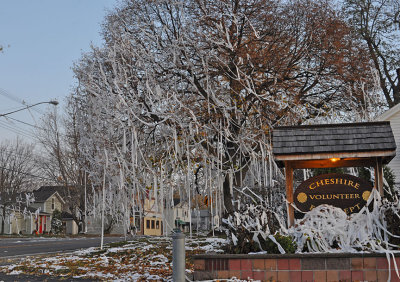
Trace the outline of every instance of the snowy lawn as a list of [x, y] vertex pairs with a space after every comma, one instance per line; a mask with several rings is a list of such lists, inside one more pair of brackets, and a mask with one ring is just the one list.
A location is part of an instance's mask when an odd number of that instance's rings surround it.
[[[126, 242], [113, 243], [107, 246], [102, 250], [99, 248], [91, 248], [78, 251], [68, 254], [37, 258], [26, 258], [15, 264], [0, 267], [0, 271], [11, 275], [20, 273], [36, 275], [44, 275], [71, 278], [86, 278], [99, 280], [128, 281], [163, 281], [171, 279], [172, 273], [172, 239], [169, 237], [156, 237], [140, 236]], [[227, 240], [216, 237], [194, 237], [191, 239], [186, 237], [186, 266], [187, 272], [193, 272], [193, 264], [190, 258], [192, 254], [197, 254], [209, 252], [221, 252], [221, 246], [225, 244]]]

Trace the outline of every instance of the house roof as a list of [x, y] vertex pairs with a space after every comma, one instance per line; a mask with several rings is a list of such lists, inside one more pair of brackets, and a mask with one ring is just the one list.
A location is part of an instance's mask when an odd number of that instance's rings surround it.
[[33, 191], [35, 202], [44, 202], [48, 199], [55, 194], [63, 204], [65, 203], [58, 190], [63, 189], [65, 189], [64, 186], [43, 186], [38, 189], [39, 190]]
[[[31, 213], [36, 213], [38, 209], [39, 208], [30, 207], [26, 207], [26, 210]], [[41, 215], [50, 215], [52, 214], [42, 211], [39, 210], [38, 214]]]
[[22, 205], [18, 207], [12, 207], [8, 208], [11, 209], [17, 212], [23, 213], [24, 211], [25, 210], [30, 213], [33, 214], [38, 213], [40, 215], [51, 215], [51, 214], [40, 210], [39, 208], [29, 207], [26, 206], [26, 205]]
[[391, 127], [389, 122], [384, 121], [382, 122], [354, 123], [299, 126], [278, 127], [273, 130], [272, 146], [275, 157], [279, 160], [288, 159], [282, 156], [295, 155], [309, 155], [305, 158], [317, 159], [311, 155], [321, 154], [321, 156], [334, 153], [342, 153], [343, 157], [347, 157], [362, 156], [356, 153], [369, 153], [364, 155], [370, 157], [377, 156], [381, 156], [385, 157], [385, 161], [390, 161], [395, 155], [396, 145]]
[[398, 104], [396, 105], [383, 113], [383, 114], [378, 117], [377, 118], [378, 121], [386, 121], [388, 120], [394, 115], [400, 111], [400, 104]]
[[70, 213], [63, 211], [62, 213], [61, 211], [61, 216], [62, 220], [73, 220], [73, 215]]

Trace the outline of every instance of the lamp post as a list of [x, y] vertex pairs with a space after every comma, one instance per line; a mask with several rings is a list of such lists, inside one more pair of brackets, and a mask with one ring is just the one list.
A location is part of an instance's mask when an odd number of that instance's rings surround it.
[[0, 118], [1, 117], [18, 112], [24, 110], [28, 109], [35, 106], [42, 104], [51, 104], [55, 106], [57, 106], [59, 102], [55, 100], [53, 100], [49, 101], [41, 102], [30, 105], [27, 106], [20, 109], [9, 112], [8, 113], [0, 114]]

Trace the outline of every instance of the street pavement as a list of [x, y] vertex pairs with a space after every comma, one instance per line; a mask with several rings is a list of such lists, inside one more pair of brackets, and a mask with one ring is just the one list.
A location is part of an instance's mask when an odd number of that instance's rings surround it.
[[[84, 248], [95, 247], [100, 247], [100, 237], [82, 237], [60, 238], [35, 237], [33, 238], [4, 238], [0, 238], [0, 261], [4, 259], [38, 255], [41, 254], [47, 254], [72, 251]], [[124, 237], [104, 237], [104, 244], [115, 242], [123, 241]]]
[[0, 273], [0, 282], [12, 282], [16, 281], [31, 282], [66, 282], [81, 281], [79, 282], [85, 281], [89, 282], [92, 281], [96, 281], [98, 280], [88, 279], [80, 279], [66, 278], [62, 277], [62, 278], [51, 277], [44, 275], [40, 276], [26, 275], [21, 274], [17, 275], [7, 275], [3, 273]]

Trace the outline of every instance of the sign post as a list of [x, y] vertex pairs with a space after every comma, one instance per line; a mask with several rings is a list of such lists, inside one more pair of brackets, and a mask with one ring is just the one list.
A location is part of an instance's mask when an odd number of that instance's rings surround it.
[[292, 205], [293, 203], [293, 169], [290, 164], [291, 163], [286, 163], [285, 167], [286, 187], [287, 210], [288, 216], [288, 226], [293, 226], [294, 224], [294, 209]]

